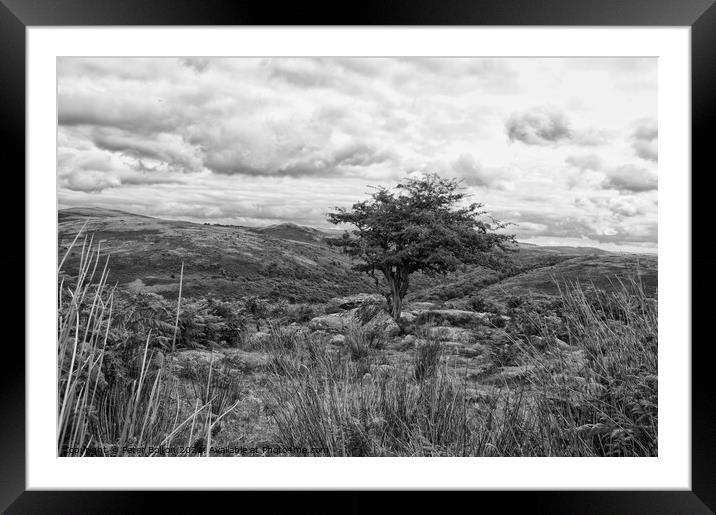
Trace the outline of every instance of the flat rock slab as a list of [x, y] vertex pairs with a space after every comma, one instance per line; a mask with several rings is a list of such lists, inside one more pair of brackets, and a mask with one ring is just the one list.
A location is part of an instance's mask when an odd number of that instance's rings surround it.
[[326, 307], [327, 311], [332, 312], [343, 310], [351, 310], [363, 305], [372, 304], [382, 305], [386, 303], [386, 300], [384, 296], [379, 294], [359, 293], [352, 295], [333, 298], [328, 301]]
[[468, 345], [460, 342], [446, 341], [440, 344], [447, 353], [468, 357], [474, 357], [482, 355], [485, 349], [482, 345], [478, 344]]
[[520, 366], [509, 366], [503, 367], [496, 373], [488, 377], [480, 379], [480, 382], [484, 384], [493, 384], [497, 386], [504, 385], [511, 385], [523, 383], [528, 380], [535, 370], [535, 365], [522, 365]]
[[434, 302], [429, 302], [426, 301], [422, 302], [409, 302], [403, 306], [403, 310], [412, 312], [416, 311], [420, 311], [433, 310], [441, 309], [441, 304]]
[[466, 326], [474, 326], [489, 323], [490, 313], [482, 313], [463, 310], [451, 309], [442, 309], [436, 310], [431, 310], [417, 311], [412, 312], [417, 315], [416, 323], [427, 323], [444, 324], [461, 327]]
[[222, 364], [228, 367], [244, 371], [252, 371], [261, 370], [269, 366], [270, 358], [268, 354], [257, 352], [248, 352], [237, 349], [232, 349], [227, 351], [222, 361]]
[[476, 336], [474, 332], [469, 329], [447, 326], [438, 326], [434, 327], [431, 327], [427, 329], [428, 336], [439, 340], [466, 343], [471, 343], [475, 342]]
[[269, 363], [269, 357], [267, 354], [258, 352], [249, 352], [238, 349], [225, 349], [215, 350], [213, 353], [209, 350], [203, 350], [198, 349], [177, 352], [173, 357], [174, 363], [180, 367], [180, 371], [186, 374], [190, 374], [194, 371], [202, 371], [211, 365], [214, 370], [242, 371], [242, 372], [259, 370], [265, 368]]
[[[309, 328], [315, 331], [319, 330], [336, 333], [344, 333], [353, 324], [359, 324], [368, 329], [373, 329], [381, 333], [388, 338], [400, 334], [401, 328], [392, 318], [388, 313], [380, 309], [376, 309], [372, 311], [365, 310], [361, 307], [350, 310], [317, 317], [313, 318], [309, 323]], [[366, 319], [366, 313], [370, 313], [370, 317]]]
[[310, 320], [309, 325], [309, 329], [316, 331], [322, 330], [323, 331], [343, 332], [348, 326], [352, 317], [344, 312], [340, 312], [316, 317]]

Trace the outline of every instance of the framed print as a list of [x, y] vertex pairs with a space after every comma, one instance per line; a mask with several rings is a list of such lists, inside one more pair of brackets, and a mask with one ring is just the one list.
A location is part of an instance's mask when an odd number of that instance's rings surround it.
[[705, 168], [711, 123], [716, 9], [711, 2], [558, 2], [454, 2], [449, 6], [383, 4], [347, 17], [330, 8], [275, 12], [255, 4], [153, 3], [2, 1], [3, 127], [7, 150], [25, 172], [25, 246], [11, 245], [3, 258], [12, 281], [25, 270], [25, 352], [8, 345], [10, 366], [3, 382], [3, 430], [2, 501], [9, 513], [146, 510], [138, 490], [160, 490], [173, 511], [196, 511], [211, 496], [247, 495], [250, 490], [348, 490], [340, 501], [356, 510], [366, 508], [365, 492], [376, 490], [462, 490], [486, 498], [506, 496], [550, 513], [681, 513], [711, 513], [716, 505], [709, 347], [693, 333], [692, 320], [704, 320], [704, 303], [692, 302], [692, 266], [709, 254], [691, 254], [693, 229], [710, 218], [692, 197], [695, 168]]

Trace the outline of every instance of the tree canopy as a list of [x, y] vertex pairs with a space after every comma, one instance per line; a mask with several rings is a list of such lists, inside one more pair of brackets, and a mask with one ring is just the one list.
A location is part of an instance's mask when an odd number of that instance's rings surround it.
[[354, 269], [367, 273], [377, 280], [376, 271], [382, 274], [391, 290], [388, 296], [393, 317], [399, 318], [403, 299], [409, 287], [409, 276], [416, 271], [443, 274], [455, 270], [461, 264], [479, 264], [493, 268], [502, 266], [505, 260], [495, 254], [494, 249], [513, 250], [517, 246], [513, 235], [496, 232], [508, 226], [488, 215], [480, 202], [466, 203], [468, 195], [457, 179], [445, 179], [434, 173], [415, 178], [409, 178], [390, 189], [379, 187], [367, 200], [353, 204], [352, 209], [338, 208], [327, 216], [333, 224], [349, 224], [354, 227], [351, 231], [329, 241], [333, 245], [340, 247], [355, 260]]

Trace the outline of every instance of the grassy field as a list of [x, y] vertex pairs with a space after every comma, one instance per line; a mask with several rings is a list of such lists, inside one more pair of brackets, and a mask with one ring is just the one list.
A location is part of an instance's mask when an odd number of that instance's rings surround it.
[[615, 254], [597, 250], [524, 246], [510, 269], [499, 274], [475, 266], [443, 278], [417, 277], [398, 324], [388, 317], [372, 283], [351, 271], [349, 261], [325, 245], [319, 231], [290, 225], [259, 229], [166, 221], [114, 211], [74, 209], [59, 212], [58, 454], [62, 455], [157, 456], [316, 455], [339, 456], [652, 456], [657, 454], [657, 257]]

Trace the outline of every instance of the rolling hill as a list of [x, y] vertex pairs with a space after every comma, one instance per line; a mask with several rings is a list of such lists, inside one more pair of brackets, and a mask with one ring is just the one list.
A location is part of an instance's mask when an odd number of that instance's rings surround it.
[[[161, 219], [114, 210], [90, 208], [72, 208], [58, 211], [58, 253], [61, 258], [77, 233], [86, 225], [86, 231], [109, 257], [110, 281], [124, 288], [152, 292], [171, 298], [178, 294], [180, 269], [184, 262], [183, 295], [233, 298], [254, 295], [270, 298], [283, 298], [291, 302], [322, 302], [339, 295], [375, 291], [372, 280], [351, 270], [348, 258], [326, 244], [324, 238], [330, 234], [313, 228], [287, 223], [260, 228], [203, 224]], [[499, 273], [479, 267], [467, 267], [446, 277], [434, 278], [416, 275], [407, 300], [435, 298], [444, 300], [468, 297], [480, 289], [496, 298], [517, 293], [536, 292], [551, 294], [556, 292], [555, 280], [582, 281], [608, 288], [612, 280], [638, 274], [651, 294], [657, 290], [657, 256], [613, 253], [602, 250], [577, 247], [547, 247], [525, 244], [513, 257], [515, 267], [508, 273]], [[75, 246], [62, 268], [71, 277], [79, 264], [81, 248]]]

